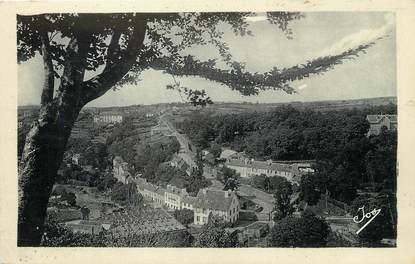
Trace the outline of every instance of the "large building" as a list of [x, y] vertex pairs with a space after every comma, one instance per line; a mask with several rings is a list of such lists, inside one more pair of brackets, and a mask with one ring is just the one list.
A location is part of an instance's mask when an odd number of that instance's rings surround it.
[[94, 116], [93, 119], [94, 123], [103, 124], [117, 123], [121, 123], [123, 120], [123, 114], [118, 112], [102, 112]]
[[382, 114], [380, 115], [367, 115], [366, 119], [369, 122], [370, 126], [369, 130], [367, 134], [368, 137], [372, 135], [379, 135], [383, 129], [395, 131], [397, 130], [397, 115], [394, 115]]
[[229, 190], [227, 191], [215, 190], [203, 189], [198, 192], [197, 198], [189, 201], [190, 202], [194, 201], [192, 205], [194, 213], [194, 224], [198, 225], [202, 225], [207, 224], [209, 215], [211, 214], [220, 217], [227, 222], [234, 223], [239, 219], [239, 202], [238, 198], [234, 192]]
[[239, 201], [237, 195], [231, 191], [226, 191], [202, 189], [198, 192], [197, 196], [193, 197], [188, 194], [185, 189], [181, 189], [168, 184], [166, 189], [153, 184], [149, 183], [143, 178], [137, 178], [136, 180], [138, 192], [158, 206], [162, 206], [168, 209], [173, 210], [188, 209], [194, 211], [194, 225], [203, 225], [207, 223], [210, 214], [222, 217], [226, 221], [232, 223], [236, 222], [239, 218]]
[[278, 162], [274, 162], [270, 160], [266, 161], [259, 161], [252, 159], [250, 159], [239, 153], [228, 156], [225, 163], [227, 167], [232, 169], [239, 173], [241, 177], [248, 178], [257, 175], [263, 174], [269, 177], [274, 176], [279, 176], [283, 177], [292, 182], [300, 182], [301, 176], [307, 173], [313, 173], [315, 169], [312, 169], [312, 161], [291, 161], [293, 162], [286, 161]]

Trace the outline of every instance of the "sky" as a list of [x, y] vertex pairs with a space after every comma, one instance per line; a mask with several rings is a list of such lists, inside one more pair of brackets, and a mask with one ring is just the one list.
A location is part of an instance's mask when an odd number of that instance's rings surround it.
[[[183, 86], [194, 89], [204, 89], [213, 101], [231, 102], [276, 103], [280, 102], [301, 101], [341, 100], [391, 96], [396, 96], [396, 58], [395, 25], [394, 14], [382, 12], [319, 12], [317, 13], [304, 13], [305, 17], [290, 24], [293, 34], [293, 39], [289, 39], [274, 25], [269, 24], [261, 14], [249, 19], [249, 28], [255, 36], [235, 36], [227, 26], [221, 25], [224, 35], [224, 40], [228, 43], [231, 53], [236, 61], [245, 62], [247, 70], [255, 72], [264, 72], [276, 67], [289, 67], [323, 55], [332, 55], [357, 45], [366, 43], [381, 37], [366, 53], [355, 59], [346, 61], [329, 72], [291, 83], [298, 93], [289, 95], [281, 91], [265, 91], [256, 96], [243, 96], [223, 85], [197, 77], [177, 78]], [[147, 70], [141, 74], [140, 79], [137, 85], [126, 85], [117, 90], [110, 90], [103, 96], [91, 102], [87, 106], [101, 107], [108, 106], [123, 106], [137, 104], [149, 104], [175, 102], [183, 102], [178, 92], [166, 89], [166, 85], [174, 83], [172, 77], [159, 71]], [[39, 55], [35, 58], [18, 66], [18, 105], [31, 105], [40, 103], [41, 88], [43, 80], [43, 71], [42, 60]], [[188, 52], [202, 60], [219, 57], [217, 50], [209, 46], [191, 48]], [[97, 73], [87, 72], [85, 77], [86, 81]]]

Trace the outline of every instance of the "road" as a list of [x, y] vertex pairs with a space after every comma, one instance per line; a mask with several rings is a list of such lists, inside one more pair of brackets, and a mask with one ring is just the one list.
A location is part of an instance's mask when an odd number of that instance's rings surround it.
[[[274, 206], [273, 203], [274, 199], [272, 195], [264, 192], [253, 187], [245, 184], [241, 184], [238, 190], [239, 195], [249, 197], [248, 199], [255, 203], [260, 207], [264, 207], [262, 211], [256, 214], [259, 221], [268, 221], [270, 212], [272, 211]], [[212, 185], [208, 189], [219, 190], [223, 190], [223, 184], [219, 181], [215, 179], [211, 179]]]
[[170, 131], [172, 136], [176, 137], [180, 145], [180, 151], [179, 155], [189, 166], [193, 168], [196, 167], [195, 158], [196, 154], [195, 151], [196, 149], [188, 138], [184, 135], [179, 133], [174, 126], [165, 116], [165, 114], [164, 114], [159, 117], [160, 123], [167, 127]]
[[263, 210], [259, 213], [257, 213], [258, 219], [258, 220], [263, 221], [268, 221], [269, 219], [269, 215], [273, 209], [274, 205], [273, 204], [274, 199], [272, 195], [255, 188], [249, 185], [241, 184], [238, 190], [239, 194], [241, 195], [253, 197], [249, 199], [258, 205], [258, 206], [263, 207]]

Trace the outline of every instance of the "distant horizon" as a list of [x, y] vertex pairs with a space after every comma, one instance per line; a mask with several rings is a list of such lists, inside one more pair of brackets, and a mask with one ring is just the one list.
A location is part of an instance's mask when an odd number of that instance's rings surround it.
[[[387, 98], [392, 98], [397, 99], [397, 95], [393, 96], [386, 96], [370, 97], [366, 97], [351, 99], [334, 99], [303, 101], [298, 100], [286, 102], [262, 102], [264, 103], [259, 102], [237, 101], [214, 101], [212, 105], [219, 104], [259, 104], [263, 105], [280, 104], [303, 103], [329, 102], [340, 101], [350, 101], [365, 100], [369, 100]], [[115, 105], [113, 106], [85, 106], [84, 109], [89, 108], [106, 108], [115, 107], [119, 108], [137, 106], [149, 106], [158, 105], [181, 104], [189, 104], [189, 102], [182, 102], [176, 101], [178, 102], [165, 102], [150, 104], [135, 104], [120, 106]], [[26, 105], [16, 105], [19, 107], [39, 107], [41, 104], [28, 104]]]

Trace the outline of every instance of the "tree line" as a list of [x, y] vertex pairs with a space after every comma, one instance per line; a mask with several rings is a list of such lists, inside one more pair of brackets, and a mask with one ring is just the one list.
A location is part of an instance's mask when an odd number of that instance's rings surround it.
[[316, 168], [319, 174], [331, 179], [330, 189], [337, 199], [350, 203], [355, 197], [354, 189], [367, 185], [384, 185], [388, 188], [393, 188], [396, 177], [396, 153], [397, 139], [396, 132], [384, 131], [380, 136], [366, 137], [369, 126], [365, 115], [385, 113], [396, 114], [396, 104], [368, 107], [363, 109], [350, 109], [321, 112], [310, 109], [297, 109], [291, 106], [278, 107], [269, 112], [252, 112], [237, 114], [214, 115], [202, 112], [191, 114], [180, 126], [196, 145], [202, 148], [208, 148], [215, 144], [241, 151], [258, 160], [290, 160], [313, 159], [318, 161]]

